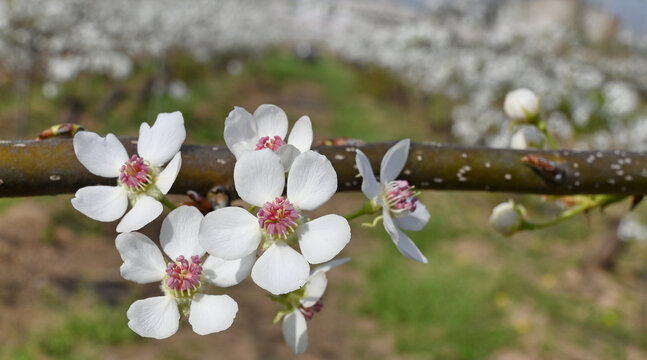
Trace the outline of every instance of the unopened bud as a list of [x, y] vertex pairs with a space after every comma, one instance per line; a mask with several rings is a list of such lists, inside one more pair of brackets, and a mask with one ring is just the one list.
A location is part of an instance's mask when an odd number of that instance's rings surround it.
[[537, 127], [533, 126], [524, 126], [512, 135], [510, 143], [510, 148], [515, 149], [543, 149], [545, 145], [546, 141], [546, 137]]
[[489, 221], [496, 231], [506, 236], [509, 236], [522, 229], [523, 224], [524, 210], [521, 206], [516, 204], [512, 199], [496, 206], [492, 211]]
[[533, 91], [525, 88], [521, 88], [510, 92], [506, 95], [504, 103], [504, 111], [512, 120], [524, 122], [532, 122], [537, 117], [539, 109], [539, 99]]

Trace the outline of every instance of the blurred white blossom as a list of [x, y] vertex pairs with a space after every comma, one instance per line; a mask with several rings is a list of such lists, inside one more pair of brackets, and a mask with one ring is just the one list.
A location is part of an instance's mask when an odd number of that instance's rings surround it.
[[[647, 35], [634, 33], [614, 25], [614, 18], [593, 7], [573, 1], [551, 0], [524, 1], [520, 0], [425, 0], [406, 2], [392, 0], [343, 2], [334, 0], [308, 1], [280, 0], [270, 2], [217, 0], [195, 0], [190, 5], [170, 0], [110, 1], [56, 0], [23, 0], [0, 3], [0, 62], [9, 71], [25, 74], [41, 63], [51, 81], [68, 81], [85, 71], [126, 78], [133, 70], [133, 60], [180, 50], [194, 55], [196, 61], [204, 62], [217, 55], [236, 53], [256, 55], [265, 49], [289, 45], [310, 60], [314, 50], [321, 48], [337, 54], [346, 61], [360, 64], [374, 64], [398, 75], [403, 82], [432, 95], [441, 95], [460, 104], [461, 110], [452, 112], [452, 134], [465, 144], [500, 145], [505, 138], [506, 124], [501, 104], [508, 89], [526, 87], [542, 95], [542, 109], [549, 119], [557, 112], [562, 114], [555, 126], [565, 140], [573, 137], [572, 124], [582, 127], [596, 125], [595, 130], [607, 130], [613, 133], [610, 146], [640, 147], [633, 139], [622, 139], [620, 134], [632, 132], [633, 120], [647, 115], [639, 106], [641, 94], [647, 93]], [[235, 59], [226, 66], [230, 74], [239, 74], [243, 67]], [[600, 44], [608, 41], [621, 46], [623, 52], [611, 52]], [[594, 125], [588, 121], [593, 114], [602, 115]], [[595, 135], [584, 140], [591, 144]], [[581, 20], [582, 27], [573, 26]]]
[[637, 215], [633, 213], [629, 213], [622, 218], [619, 225], [617, 229], [617, 235], [621, 240], [626, 241], [630, 241], [647, 242], [647, 227], [641, 222]]

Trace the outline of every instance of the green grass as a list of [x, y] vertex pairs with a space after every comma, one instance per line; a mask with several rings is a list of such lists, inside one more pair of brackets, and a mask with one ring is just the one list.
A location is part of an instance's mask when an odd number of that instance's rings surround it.
[[[475, 359], [496, 358], [498, 351], [523, 345], [522, 339], [536, 337], [533, 351], [546, 358], [561, 357], [561, 346], [566, 342], [588, 349], [595, 347], [609, 359], [624, 358], [627, 345], [645, 349], [647, 342], [641, 332], [635, 330], [636, 322], [621, 308], [602, 308], [594, 300], [569, 289], [561, 289], [562, 274], [581, 266], [581, 249], [555, 256], [555, 249], [566, 246], [585, 248], [590, 230], [584, 216], [545, 231], [507, 238], [499, 236], [490, 230], [487, 224], [487, 200], [476, 194], [454, 193], [429, 195], [422, 197], [431, 211], [431, 220], [422, 231], [408, 233], [429, 259], [429, 264], [423, 265], [406, 260], [395, 248], [380, 226], [369, 232], [369, 236], [380, 242], [380, 248], [366, 270], [368, 281], [365, 288], [367, 295], [359, 309], [361, 314], [378, 320], [394, 336], [397, 351], [427, 359]], [[483, 257], [466, 261], [454, 245], [462, 240], [482, 245], [491, 250], [476, 256]], [[533, 318], [516, 323], [514, 310], [521, 307], [528, 309], [546, 324]], [[549, 275], [558, 286], [546, 287], [542, 281]], [[542, 205], [533, 212], [542, 213]], [[491, 196], [494, 205], [498, 196]], [[505, 304], [499, 302], [505, 297]]]
[[13, 206], [20, 202], [20, 199], [16, 198], [0, 198], [0, 214], [6, 211], [12, 207]]
[[76, 210], [70, 206], [66, 206], [52, 215], [52, 224], [48, 229], [54, 226], [64, 226], [69, 228], [78, 234], [93, 235], [99, 235], [105, 233], [105, 228], [104, 223], [99, 222], [85, 216], [84, 216]]
[[62, 319], [59, 324], [52, 324], [44, 328], [37, 328], [25, 338], [25, 342], [16, 347], [6, 347], [0, 351], [1, 359], [40, 359], [44, 358], [61, 359], [73, 359], [96, 358], [97, 352], [101, 346], [111, 346], [130, 343], [140, 338], [130, 330], [127, 325], [126, 310], [129, 304], [124, 304], [117, 307], [113, 307], [99, 303], [95, 303], [90, 306], [68, 306], [66, 310], [59, 310]]
[[[439, 253], [429, 253], [429, 265], [410, 264], [389, 244], [369, 272], [368, 295], [362, 310], [364, 314], [376, 317], [387, 327], [395, 329], [397, 351], [429, 356], [427, 358], [476, 359], [484, 358], [502, 346], [510, 346], [514, 344], [516, 333], [506, 322], [501, 312], [494, 304], [494, 296], [500, 285], [501, 277], [494, 271], [485, 271], [474, 266], [462, 265]], [[380, 236], [382, 241], [391, 242], [384, 236]]]

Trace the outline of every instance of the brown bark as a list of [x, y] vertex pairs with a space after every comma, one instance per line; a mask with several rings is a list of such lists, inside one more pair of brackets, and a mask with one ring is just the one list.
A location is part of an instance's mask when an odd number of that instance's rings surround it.
[[[408, 180], [420, 189], [484, 191], [547, 194], [647, 194], [647, 154], [623, 151], [528, 151], [447, 145], [432, 143], [412, 143], [409, 158], [400, 178]], [[71, 138], [53, 138], [43, 141], [0, 141], [0, 197], [66, 194], [85, 186], [99, 184], [113, 185], [117, 180], [94, 176], [79, 163], [74, 153]], [[182, 168], [171, 192], [185, 194], [189, 189], [204, 193], [216, 185], [233, 186], [232, 176], [235, 159], [225, 145], [183, 145], [182, 150]], [[381, 158], [394, 142], [384, 142], [353, 146], [315, 146], [314, 150], [327, 155], [338, 173], [338, 191], [355, 191], [360, 189], [361, 181], [355, 166], [355, 148], [361, 148], [371, 161], [374, 171], [378, 174]], [[136, 138], [119, 137], [132, 155], [136, 150]]]

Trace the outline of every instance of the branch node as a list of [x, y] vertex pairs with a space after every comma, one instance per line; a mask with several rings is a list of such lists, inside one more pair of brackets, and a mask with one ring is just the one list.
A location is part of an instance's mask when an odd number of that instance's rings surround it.
[[567, 170], [564, 165], [547, 159], [541, 156], [533, 154], [526, 155], [520, 159], [528, 166], [543, 180], [548, 184], [560, 186], [566, 183], [567, 179]]

